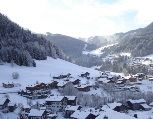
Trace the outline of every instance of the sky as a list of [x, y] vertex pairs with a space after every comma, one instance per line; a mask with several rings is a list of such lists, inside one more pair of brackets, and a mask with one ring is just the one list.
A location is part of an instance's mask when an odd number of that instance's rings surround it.
[[61, 34], [70, 36], [78, 38], [78, 37], [87, 38], [85, 37], [95, 36], [110, 35], [116, 33], [122, 32], [126, 32], [132, 30], [145, 27], [150, 24], [153, 20], [153, 15], [152, 13], [153, 9], [152, 4], [153, 6], [153, 0], [0, 0], [0, 12], [5, 15], [13, 21], [21, 26], [30, 30], [35, 33], [44, 33], [49, 32], [55, 34]]

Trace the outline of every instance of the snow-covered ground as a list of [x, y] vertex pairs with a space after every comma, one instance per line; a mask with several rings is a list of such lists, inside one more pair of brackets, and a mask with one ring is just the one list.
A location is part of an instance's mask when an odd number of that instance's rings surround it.
[[90, 54], [94, 55], [99, 56], [103, 54], [102, 50], [105, 48], [110, 47], [117, 44], [116, 42], [115, 44], [113, 44], [101, 47], [95, 50], [91, 51], [87, 51], [85, 50], [87, 46], [85, 45], [84, 51], [81, 53], [88, 55], [86, 54]]
[[[9, 97], [10, 98], [12, 102], [21, 103], [24, 105], [28, 104], [27, 103], [27, 99], [14, 93], [10, 93], [8, 92], [16, 92], [20, 90], [21, 89], [25, 89], [26, 86], [36, 84], [36, 80], [37, 81], [40, 83], [42, 82], [46, 83], [50, 83], [52, 79], [53, 76], [57, 76], [66, 74], [71, 73], [71, 76], [76, 79], [78, 78], [78, 74], [79, 75], [82, 73], [89, 72], [91, 77], [101, 76], [100, 75], [99, 71], [92, 69], [88, 68], [79, 66], [68, 62], [60, 59], [55, 59], [48, 57], [47, 60], [42, 60], [40, 61], [36, 60], [36, 67], [30, 67], [20, 66], [14, 65], [14, 67], [11, 67], [11, 65], [7, 63], [5, 63], [2, 65], [0, 65], [0, 77], [1, 75], [0, 82], [0, 93], [5, 93], [9, 93]], [[2, 85], [2, 83], [9, 83], [7, 82], [12, 83], [13, 81], [14, 85], [16, 83], [20, 83], [21, 85], [20, 87], [6, 88], [5, 89]], [[17, 114], [13, 113], [9, 113], [7, 114], [3, 114], [4, 117], [8, 117], [10, 119], [15, 119], [17, 116]], [[14, 79], [12, 78], [12, 74], [13, 72], [17, 72], [19, 73], [19, 77], [18, 79]], [[57, 94], [59, 95], [57, 90], [55, 89], [51, 91], [53, 92], [51, 93]], [[81, 83], [85, 83], [87, 79], [83, 78], [82, 78]], [[0, 97], [3, 97], [3, 94], [0, 94]], [[42, 99], [38, 100], [41, 102], [44, 100]], [[90, 84], [95, 83], [91, 81]], [[13, 118], [10, 117], [14, 116], [13, 117]]]
[[[46, 83], [50, 83], [50, 80], [51, 82], [53, 76], [57, 76], [66, 74], [71, 73], [74, 78], [78, 78], [78, 74], [79, 76], [83, 71], [83, 73], [88, 72], [90, 72], [91, 77], [99, 76], [100, 75], [99, 72], [93, 69], [88, 68], [79, 66], [68, 62], [60, 59], [53, 59], [49, 57], [48, 56], [47, 60], [36, 61], [37, 66], [36, 67], [32, 67], [18, 66], [16, 65], [13, 67], [9, 64], [0, 65], [0, 77], [1, 75], [0, 82], [0, 93], [5, 92], [11, 91], [15, 91], [19, 89], [20, 88], [24, 88], [29, 85], [31, 84], [35, 84], [37, 80], [40, 84], [42, 82]], [[21, 85], [21, 87], [15, 87], [10, 89], [4, 88], [2, 87], [2, 83], [9, 83], [7, 82], [12, 83], [20, 83]], [[12, 74], [13, 72], [17, 72], [19, 73], [19, 77], [18, 79], [14, 79], [12, 78]]]

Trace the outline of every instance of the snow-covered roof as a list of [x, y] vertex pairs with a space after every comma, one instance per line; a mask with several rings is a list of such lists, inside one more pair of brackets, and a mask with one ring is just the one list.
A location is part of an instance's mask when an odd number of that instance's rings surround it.
[[108, 79], [106, 78], [102, 78], [98, 79], [98, 81], [103, 81]]
[[145, 104], [141, 104], [142, 107], [147, 108], [151, 108], [149, 105]]
[[134, 119], [136, 118], [128, 115], [127, 115], [124, 113], [117, 112], [110, 109], [108, 109], [106, 110], [100, 114], [100, 115], [95, 118], [96, 119], [103, 119], [106, 115], [108, 118], [109, 119]]
[[10, 102], [9, 101], [8, 106], [14, 106], [15, 104], [15, 102]]
[[57, 118], [57, 115], [55, 114], [50, 114], [46, 116], [49, 117], [55, 117], [56, 116]]
[[6, 98], [0, 98], [0, 105], [3, 105], [6, 100]]
[[61, 81], [56, 85], [60, 87], [61, 87], [67, 84], [67, 82], [65, 81]]
[[88, 86], [89, 85], [79, 85], [81, 86], [77, 86], [77, 88], [84, 88]]
[[66, 110], [76, 111], [78, 109], [79, 105], [75, 106], [69, 105], [67, 105], [65, 109]]
[[64, 96], [69, 100], [75, 100], [76, 98], [76, 96]]
[[45, 110], [33, 109], [31, 109], [29, 115], [30, 116], [42, 116]]
[[145, 103], [147, 102], [143, 99], [141, 99], [135, 100], [129, 99], [130, 102], [133, 103]]
[[63, 101], [61, 100], [65, 97], [63, 96], [51, 96], [47, 98], [46, 97], [45, 101]]
[[153, 106], [153, 102], [152, 102], [148, 105]]
[[85, 111], [90, 113], [96, 116], [99, 115], [100, 111], [100, 109], [93, 108], [89, 108], [86, 110]]
[[121, 106], [123, 104], [115, 102], [113, 103], [109, 103], [107, 104], [110, 109], [113, 109], [117, 106]]
[[81, 119], [85, 119], [90, 113], [85, 111], [77, 110], [70, 116], [73, 118]]

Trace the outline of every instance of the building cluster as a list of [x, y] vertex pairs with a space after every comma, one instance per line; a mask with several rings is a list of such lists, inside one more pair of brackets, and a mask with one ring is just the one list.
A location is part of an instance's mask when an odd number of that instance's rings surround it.
[[[57, 116], [57, 112], [61, 112], [63, 117], [67, 118], [76, 119], [107, 119], [112, 118], [112, 116], [119, 119], [120, 117], [124, 117], [130, 119], [134, 119], [135, 117], [127, 115], [128, 110], [142, 110], [146, 111], [151, 110], [153, 105], [152, 103], [148, 105], [144, 99], [140, 99], [136, 100], [129, 99], [124, 105], [120, 103], [115, 102], [111, 103], [108, 103], [104, 105], [99, 108], [91, 108], [85, 109], [80, 105], [77, 104], [77, 96], [69, 96], [65, 95], [63, 96], [51, 93], [53, 88], [60, 90], [65, 88], [65, 87], [68, 82], [72, 82], [73, 86], [79, 91], [83, 92], [87, 92], [94, 89], [94, 85], [91, 85], [90, 80], [94, 80], [95, 85], [99, 85], [97, 87], [101, 85], [114, 84], [114, 90], [117, 89], [126, 90], [130, 90], [134, 89], [134, 91], [138, 91], [134, 85], [139, 83], [140, 86], [142, 80], [146, 80], [146, 76], [142, 73], [137, 73], [136, 75], [127, 77], [123, 77], [119, 76], [115, 77], [108, 71], [107, 71], [100, 73], [102, 74], [98, 77], [90, 77], [90, 73], [84, 73], [80, 75], [80, 79], [75, 79], [69, 75], [65, 78], [65, 75], [62, 79], [61, 77], [63, 76], [56, 76], [59, 78], [54, 78], [50, 83], [46, 84], [47, 83], [42, 83], [36, 82], [36, 84], [34, 85], [29, 85], [24, 89], [18, 92], [18, 94], [30, 100], [44, 99], [43, 100], [43, 102], [39, 103], [39, 102], [31, 104], [26, 105], [22, 104], [21, 109], [20, 118], [37, 119], [35, 118], [42, 119], [56, 119], [58, 115]], [[0, 109], [3, 113], [12, 112], [20, 105], [13, 102], [8, 98], [6, 97], [1, 97], [0, 102]], [[87, 80], [83, 83], [81, 79]], [[147, 79], [151, 79], [148, 75]]]

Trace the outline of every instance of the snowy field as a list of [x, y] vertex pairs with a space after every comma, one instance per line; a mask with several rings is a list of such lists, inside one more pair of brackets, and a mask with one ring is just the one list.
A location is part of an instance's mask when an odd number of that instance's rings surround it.
[[[5, 92], [6, 92], [10, 91], [10, 89], [4, 88], [2, 87], [2, 83], [20, 83], [21, 85], [21, 87], [16, 87], [12, 88], [11, 87], [11, 91], [15, 91], [19, 90], [19, 88], [24, 88], [29, 85], [34, 84], [35, 84], [37, 80], [40, 84], [42, 82], [46, 83], [50, 83], [52, 79], [53, 76], [57, 76], [66, 74], [71, 73], [72, 77], [77, 78], [78, 78], [78, 74], [79, 76], [83, 71], [83, 73], [88, 72], [90, 72], [90, 76], [93, 77], [101, 75], [99, 73], [99, 72], [93, 69], [82, 67], [68, 62], [60, 59], [53, 59], [49, 57], [48, 56], [47, 60], [36, 61], [37, 65], [36, 67], [32, 67], [18, 66], [16, 65], [13, 67], [9, 64], [0, 65], [0, 77], [1, 75], [0, 82], [0, 93]], [[14, 79], [12, 78], [12, 74], [13, 72], [17, 72], [19, 73], [19, 77], [18, 79]]]

